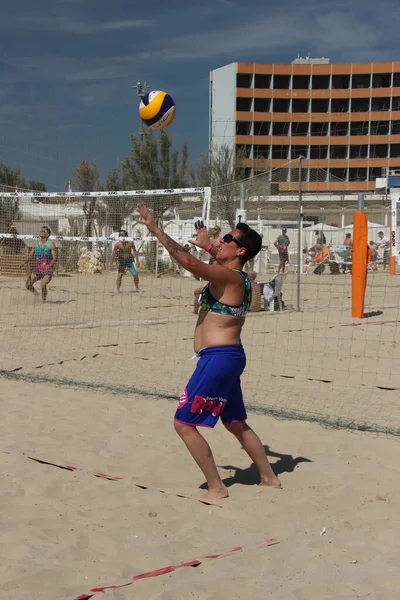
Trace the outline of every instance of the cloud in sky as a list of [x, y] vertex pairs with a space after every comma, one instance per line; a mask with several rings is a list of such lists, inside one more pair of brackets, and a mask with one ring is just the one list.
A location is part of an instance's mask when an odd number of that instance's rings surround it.
[[77, 35], [86, 35], [97, 34], [107, 32], [116, 32], [124, 30], [148, 28], [155, 25], [154, 20], [138, 19], [134, 19], [114, 20], [98, 22], [79, 21], [66, 17], [39, 17], [27, 15], [19, 17], [19, 22], [21, 26], [27, 28], [51, 31], [61, 31]]

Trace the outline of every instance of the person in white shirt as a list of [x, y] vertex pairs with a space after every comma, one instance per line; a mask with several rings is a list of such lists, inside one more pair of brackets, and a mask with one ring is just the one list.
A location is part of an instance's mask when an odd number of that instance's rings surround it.
[[386, 267], [389, 263], [390, 249], [390, 244], [389, 239], [381, 230], [378, 234], [379, 240], [376, 244], [378, 248], [383, 248], [383, 269], [386, 269]]

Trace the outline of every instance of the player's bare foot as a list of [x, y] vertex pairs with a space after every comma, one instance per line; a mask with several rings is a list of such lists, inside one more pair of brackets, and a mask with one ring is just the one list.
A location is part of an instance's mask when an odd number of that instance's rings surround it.
[[263, 478], [260, 483], [259, 485], [262, 486], [272, 487], [280, 489], [282, 488], [282, 484], [278, 477], [274, 476], [273, 477]]
[[228, 489], [224, 486], [218, 488], [209, 490], [208, 491], [204, 498], [211, 499], [223, 499], [229, 497]]

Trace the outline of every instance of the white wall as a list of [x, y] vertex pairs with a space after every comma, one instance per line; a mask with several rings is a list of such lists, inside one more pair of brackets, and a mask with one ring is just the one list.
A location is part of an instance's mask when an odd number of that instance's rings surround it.
[[209, 135], [209, 147], [211, 152], [213, 148], [222, 145], [228, 145], [235, 148], [236, 124], [236, 83], [237, 63], [233, 63], [215, 70], [210, 73], [210, 105], [209, 124], [210, 128]]

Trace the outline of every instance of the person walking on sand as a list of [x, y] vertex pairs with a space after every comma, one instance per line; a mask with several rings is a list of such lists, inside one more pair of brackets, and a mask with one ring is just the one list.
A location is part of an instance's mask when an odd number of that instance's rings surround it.
[[36, 296], [40, 294], [34, 289], [34, 283], [40, 279], [41, 285], [41, 294], [42, 302], [45, 303], [47, 299], [47, 286], [52, 279], [56, 262], [58, 258], [58, 253], [54, 242], [48, 238], [50, 238], [51, 231], [49, 227], [43, 226], [40, 232], [40, 239], [36, 241], [34, 246], [29, 253], [26, 259], [21, 266], [27, 265], [30, 260], [34, 259], [34, 264], [33, 269], [26, 282], [26, 289], [31, 292]]
[[[128, 241], [124, 239], [120, 240], [115, 243], [112, 253], [110, 270], [114, 270], [114, 263], [115, 257], [117, 257], [118, 263], [118, 272], [116, 286], [119, 294], [121, 291], [122, 278], [127, 269], [133, 277], [136, 290], [139, 293], [139, 278], [137, 269], [139, 268], [139, 255], [133, 241]], [[126, 230], [121, 230], [119, 236], [123, 238], [127, 238], [128, 234]]]
[[261, 236], [245, 223], [238, 223], [233, 230], [222, 237], [216, 247], [211, 241], [207, 230], [202, 221], [196, 222], [197, 240], [190, 242], [211, 254], [217, 260], [213, 265], [205, 264], [187, 252], [158, 226], [146, 204], [139, 204], [136, 209], [140, 216], [138, 222], [147, 226], [149, 232], [157, 238], [175, 260], [194, 275], [208, 281], [201, 294], [200, 309], [194, 335], [194, 349], [199, 359], [196, 368], [181, 397], [174, 418], [175, 429], [204, 475], [208, 486], [207, 498], [226, 498], [229, 494], [218, 472], [212, 451], [197, 427], [214, 428], [220, 417], [227, 430], [234, 435], [257, 467], [260, 474], [260, 485], [281, 488], [281, 483], [272, 470], [260, 439], [247, 423], [247, 417], [241, 389], [240, 378], [246, 363], [246, 357], [241, 341], [241, 332], [251, 301], [251, 285], [243, 267], [246, 262], [258, 254], [261, 248]]

